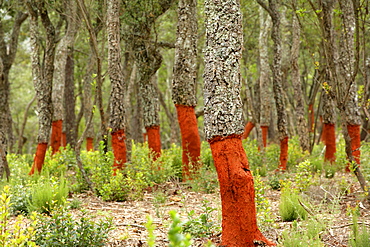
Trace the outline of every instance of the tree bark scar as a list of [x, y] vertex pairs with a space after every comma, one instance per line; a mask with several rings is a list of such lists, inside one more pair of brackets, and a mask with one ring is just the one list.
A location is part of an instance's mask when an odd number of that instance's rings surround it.
[[330, 162], [330, 163], [334, 163], [336, 159], [335, 155], [336, 151], [336, 147], [335, 128], [335, 124], [329, 123], [324, 123], [324, 128], [323, 132], [325, 136], [324, 138], [326, 147], [326, 150], [324, 160]]
[[195, 171], [199, 168], [198, 163], [200, 159], [200, 149], [201, 145], [196, 116], [195, 115], [194, 106], [176, 105], [176, 108], [178, 116], [178, 120], [181, 132], [183, 153], [182, 154], [183, 172], [183, 176], [184, 180], [191, 179], [191, 170]]
[[[360, 150], [361, 144], [361, 140], [360, 136], [361, 126], [359, 125], [352, 125], [348, 124], [347, 126], [349, 137], [350, 135], [351, 141], [351, 145], [352, 153], [353, 157], [356, 162], [357, 166], [358, 165], [361, 163], [360, 158], [361, 154]], [[350, 164], [347, 164], [346, 169], [347, 172], [351, 171], [350, 170]]]
[[119, 130], [111, 133], [112, 137], [112, 146], [114, 157], [114, 166], [113, 164], [114, 170], [118, 169], [122, 169], [127, 160], [126, 159], [126, 152], [125, 135], [124, 130]]
[[255, 126], [255, 124], [250, 121], [246, 124], [246, 125], [244, 129], [244, 132], [242, 136], [242, 139], [247, 139], [250, 133], [253, 129]]
[[287, 169], [288, 151], [288, 137], [285, 137], [281, 140], [280, 145], [280, 162], [279, 167], [280, 169], [285, 171]]
[[63, 120], [52, 121], [52, 130], [50, 144], [52, 148], [52, 155], [53, 155], [60, 150], [59, 149], [62, 145], [62, 130]]
[[34, 162], [32, 166], [31, 171], [30, 170], [29, 175], [33, 175], [34, 174], [36, 170], [40, 173], [41, 172], [45, 157], [45, 156], [47, 149], [48, 144], [46, 143], [39, 143], [37, 147], [35, 158], [34, 157]]
[[153, 159], [155, 160], [159, 158], [161, 154], [161, 149], [160, 130], [160, 126], [153, 126], [149, 127], [146, 127], [147, 134], [148, 140], [148, 144], [149, 148], [153, 155]]

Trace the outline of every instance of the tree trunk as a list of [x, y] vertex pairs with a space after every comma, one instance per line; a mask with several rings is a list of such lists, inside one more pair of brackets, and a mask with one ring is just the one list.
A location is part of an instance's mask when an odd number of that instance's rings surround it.
[[[245, 125], [244, 131], [242, 137], [242, 139], [247, 139], [250, 133], [253, 129], [255, 126], [255, 124], [250, 121]], [[262, 129], [262, 126], [261, 127]]]
[[110, 113], [109, 126], [111, 130], [112, 140], [112, 147], [115, 158], [114, 169], [122, 169], [126, 160], [125, 130], [125, 118], [124, 99], [125, 85], [122, 65], [121, 62], [120, 33], [120, 21], [119, 17], [120, 7], [120, 0], [108, 0], [107, 19], [108, 47], [108, 70], [111, 83], [110, 106]]
[[269, 5], [267, 6], [264, 1], [260, 0], [256, 0], [269, 14], [271, 18], [273, 23], [272, 28], [271, 37], [274, 43], [274, 57], [272, 69], [273, 77], [273, 89], [277, 112], [277, 124], [279, 133], [280, 145], [280, 161], [279, 168], [282, 170], [286, 170], [287, 166], [288, 146], [288, 141], [287, 120], [286, 109], [284, 99], [284, 95], [282, 87], [282, 69], [280, 27], [280, 17], [279, 10], [278, 1], [274, 0], [269, 1]]
[[[302, 90], [302, 86], [301, 81], [298, 61], [299, 57], [300, 35], [300, 27], [296, 13], [293, 13], [292, 20], [292, 36], [291, 61], [292, 72], [291, 76], [294, 89], [294, 97], [296, 101], [295, 110], [296, 114], [296, 123], [301, 147], [303, 151], [309, 151], [309, 142], [308, 135], [309, 137], [307, 126], [307, 122], [305, 118], [304, 101]], [[294, 5], [297, 3], [294, 1]]]
[[240, 62], [242, 50], [242, 19], [239, 0], [226, 1], [220, 1], [206, 0], [205, 4], [206, 26], [205, 68], [204, 77], [204, 97], [205, 107], [204, 118], [206, 138], [210, 144], [219, 180], [222, 205], [222, 245], [232, 247], [255, 246], [255, 241], [261, 241], [269, 245], [275, 245], [264, 237], [257, 227], [254, 197], [253, 179], [245, 152], [242, 146], [241, 137], [244, 130], [243, 126], [242, 105], [240, 94], [241, 81], [240, 70]]
[[182, 144], [183, 180], [191, 179], [191, 169], [194, 173], [198, 168], [198, 164], [200, 157], [200, 138], [197, 125], [197, 121], [194, 109], [196, 105], [196, 95], [197, 61], [197, 0], [180, 0], [178, 6], [178, 13], [177, 36], [175, 48], [175, 58], [172, 88], [172, 97], [176, 108], [181, 134]]
[[[56, 48], [55, 35], [55, 29], [49, 18], [44, 2], [39, 2], [38, 4], [34, 4], [27, 2], [29, 12], [31, 16], [30, 28], [31, 44], [31, 50], [32, 72], [34, 85], [38, 101], [38, 116], [39, 120], [38, 145], [33, 165], [29, 174], [31, 175], [36, 171], [41, 172], [42, 166], [43, 165], [51, 128], [52, 116], [52, 85], [54, 68], [55, 46]], [[38, 38], [40, 34], [38, 30], [38, 16], [40, 15], [42, 23], [45, 29], [46, 36], [46, 40], [43, 63], [40, 62]], [[41, 64], [44, 66], [41, 68]]]

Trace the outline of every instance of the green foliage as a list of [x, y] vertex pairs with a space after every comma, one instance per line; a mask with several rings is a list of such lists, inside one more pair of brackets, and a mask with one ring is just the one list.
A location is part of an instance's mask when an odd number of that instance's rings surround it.
[[260, 226], [260, 227], [266, 225], [270, 224], [273, 222], [273, 218], [271, 210], [271, 206], [269, 201], [265, 195], [265, 192], [267, 188], [266, 184], [264, 182], [259, 175], [255, 175], [254, 178], [255, 199], [256, 206], [258, 222]]
[[300, 147], [299, 137], [297, 136], [293, 136], [293, 137], [289, 139], [288, 148], [288, 160], [287, 164], [288, 168], [290, 168], [294, 167], [299, 163], [308, 157], [308, 152], [303, 152], [301, 146]]
[[45, 213], [49, 214], [53, 210], [59, 207], [64, 205], [66, 202], [66, 198], [68, 195], [68, 191], [69, 191], [66, 180], [62, 177], [57, 181], [52, 181], [56, 179], [54, 177], [48, 178], [40, 177], [36, 183], [32, 187], [30, 200], [28, 200], [28, 212], [36, 211], [41, 213]]
[[216, 210], [216, 209], [209, 206], [209, 202], [205, 200], [202, 203], [202, 209], [203, 213], [198, 216], [193, 209], [188, 214], [188, 221], [183, 224], [182, 227], [183, 227], [182, 231], [185, 233], [189, 233], [191, 236], [196, 237], [207, 237], [211, 236], [220, 231], [220, 228], [217, 223], [213, 221], [211, 216], [212, 212]]
[[168, 234], [169, 243], [169, 247], [187, 247], [191, 246], [192, 243], [191, 236], [189, 233], [185, 235], [182, 232], [183, 230], [180, 218], [176, 211], [172, 210], [169, 212], [172, 222]]
[[148, 232], [148, 236], [147, 243], [149, 247], [154, 247], [155, 245], [155, 240], [156, 236], [154, 235], [155, 225], [153, 223], [153, 219], [149, 214], [147, 217], [147, 221], [145, 225], [146, 228]]
[[302, 201], [302, 199], [295, 190], [293, 190], [289, 184], [289, 183], [283, 187], [280, 200], [279, 208], [279, 212], [281, 216], [283, 221], [291, 221], [299, 219], [306, 219], [307, 215], [307, 213], [304, 208], [300, 205], [299, 201]]
[[191, 180], [186, 181], [187, 184], [189, 184], [192, 190], [198, 192], [210, 193], [214, 193], [215, 191], [218, 187], [218, 179], [216, 170], [214, 166], [208, 167], [204, 165], [200, 165], [200, 168], [195, 172], [194, 172]]
[[370, 247], [370, 229], [369, 231], [364, 223], [360, 228], [358, 221], [359, 212], [359, 208], [358, 205], [355, 207], [348, 207], [347, 209], [347, 213], [352, 216], [352, 224], [351, 229], [352, 231], [349, 238], [349, 245], [353, 247]]
[[294, 221], [290, 230], [284, 230], [282, 233], [282, 243], [284, 247], [297, 247], [302, 246], [322, 247], [325, 245], [321, 241], [320, 237], [320, 233], [323, 229], [323, 226], [319, 223], [312, 220], [307, 222], [306, 226], [299, 225], [298, 222]]
[[30, 215], [30, 220], [25, 222], [23, 216], [19, 215], [14, 223], [10, 225], [10, 217], [11, 203], [10, 190], [8, 186], [5, 186], [2, 193], [0, 197], [0, 245], [5, 247], [22, 246], [37, 246], [32, 240], [36, 233], [35, 228], [37, 221], [34, 214]]
[[36, 228], [37, 233], [35, 242], [41, 247], [84, 247], [89, 246], [94, 247], [105, 246], [108, 239], [108, 234], [113, 228], [112, 218], [108, 217], [97, 219], [97, 215], [92, 215], [87, 211], [82, 211], [81, 214], [76, 217], [64, 210], [57, 211], [52, 211], [50, 216], [38, 214], [38, 222]]
[[296, 171], [294, 179], [296, 186], [297, 189], [302, 192], [307, 190], [309, 186], [313, 184], [313, 178], [311, 170], [312, 167], [310, 162], [311, 161], [307, 160], [303, 162], [300, 162], [297, 166], [297, 171]]

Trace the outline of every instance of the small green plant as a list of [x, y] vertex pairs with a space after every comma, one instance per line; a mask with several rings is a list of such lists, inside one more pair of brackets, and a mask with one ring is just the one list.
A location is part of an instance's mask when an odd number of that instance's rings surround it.
[[194, 210], [191, 210], [188, 214], [188, 221], [183, 224], [183, 232], [188, 233], [192, 236], [195, 237], [208, 237], [214, 235], [215, 233], [220, 231], [220, 227], [218, 226], [217, 222], [213, 221], [211, 216], [212, 212], [216, 210], [215, 208], [210, 207], [209, 202], [210, 201], [204, 200], [202, 204], [203, 213], [199, 216], [197, 217]]
[[70, 202], [69, 200], [68, 207], [70, 209], [81, 209], [82, 202], [78, 199], [77, 198], [73, 198]]
[[154, 247], [155, 245], [155, 239], [156, 237], [154, 233], [155, 227], [155, 225], [153, 223], [153, 219], [149, 214], [147, 217], [147, 224], [146, 222], [145, 226], [148, 232], [148, 236], [147, 243], [149, 247]]
[[257, 211], [257, 215], [258, 221], [260, 227], [263, 228], [264, 225], [269, 225], [273, 222], [270, 203], [268, 199], [266, 198], [265, 193], [267, 187], [264, 182], [259, 175], [255, 175], [257, 176], [254, 176], [255, 199]]
[[284, 230], [282, 233], [282, 243], [284, 247], [297, 247], [301, 246], [303, 247], [308, 246], [317, 247], [321, 247], [325, 246], [322, 242], [320, 238], [320, 233], [322, 228], [318, 227], [317, 226], [317, 222], [313, 221], [309, 221], [307, 225], [305, 226], [299, 225], [297, 221], [293, 221], [292, 228], [288, 230]]
[[215, 192], [216, 188], [219, 186], [218, 181], [217, 173], [214, 166], [209, 167], [203, 166], [199, 166], [201, 167], [197, 171], [193, 173], [192, 179], [187, 181], [186, 183], [189, 184], [193, 191], [198, 192], [203, 192], [209, 194]]
[[66, 198], [68, 195], [68, 187], [65, 179], [62, 176], [59, 181], [51, 181], [56, 178], [49, 178], [51, 179], [40, 177], [36, 184], [34, 184], [31, 193], [31, 197], [28, 201], [28, 212], [36, 211], [42, 213], [46, 213], [48, 214], [54, 209], [64, 205], [66, 202]]
[[313, 184], [313, 178], [311, 170], [311, 164], [309, 160], [305, 160], [307, 161], [301, 162], [297, 165], [297, 170], [294, 179], [297, 189], [302, 192], [307, 190], [308, 187]]
[[295, 190], [294, 190], [288, 185], [289, 186], [285, 186], [282, 190], [279, 207], [279, 212], [281, 216], [283, 221], [293, 221], [298, 219], [302, 219], [305, 220], [307, 216], [307, 211], [301, 206], [299, 202], [301, 200], [302, 202], [302, 199]]
[[358, 221], [359, 214], [359, 210], [358, 206], [355, 207], [351, 207], [347, 208], [347, 214], [351, 215], [352, 217], [352, 224], [351, 229], [352, 231], [350, 235], [349, 241], [349, 245], [353, 247], [370, 247], [370, 229], [369, 231], [364, 223], [360, 228]]
[[36, 218], [34, 214], [31, 215], [29, 223], [24, 223], [23, 216], [21, 215], [18, 216], [14, 224], [10, 224], [10, 214], [11, 206], [10, 191], [8, 186], [5, 186], [1, 195], [0, 196], [0, 246], [8, 247], [17, 246], [27, 246], [31, 247], [36, 245], [32, 240], [36, 233], [35, 228], [37, 222]]
[[98, 247], [105, 246], [108, 240], [108, 234], [113, 228], [113, 224], [112, 217], [105, 217], [98, 220], [96, 215], [92, 215], [87, 211], [82, 211], [78, 217], [73, 217], [73, 215], [62, 208], [62, 210], [52, 211], [50, 216], [38, 214], [38, 223], [36, 227], [37, 232], [35, 242], [41, 247], [87, 247], [85, 246]]
[[169, 213], [172, 221], [168, 234], [169, 243], [169, 247], [188, 247], [192, 245], [191, 235], [188, 233], [184, 235], [182, 232], [183, 232], [182, 224], [179, 215], [173, 210], [172, 209]]

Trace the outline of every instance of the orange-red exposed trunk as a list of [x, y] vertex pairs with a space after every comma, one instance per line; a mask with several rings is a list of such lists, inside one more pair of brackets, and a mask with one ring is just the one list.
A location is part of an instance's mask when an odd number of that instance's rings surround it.
[[124, 130], [119, 130], [111, 133], [112, 139], [112, 148], [114, 156], [114, 164], [113, 166], [115, 171], [117, 169], [122, 169], [124, 165], [125, 162], [126, 164], [126, 154], [125, 135]]
[[61, 141], [61, 143], [62, 147], [66, 147], [67, 145], [66, 133], [64, 132], [62, 132]]
[[87, 137], [86, 140], [86, 150], [89, 151], [93, 151], [93, 138], [89, 137]]
[[314, 109], [313, 104], [309, 104], [308, 109], [309, 126], [309, 132], [312, 133], [314, 132]]
[[284, 137], [280, 142], [280, 155], [279, 162], [280, 160], [279, 168], [280, 170], [284, 170], [284, 172], [287, 168], [288, 152], [288, 137]]
[[261, 126], [262, 134], [262, 139], [264, 148], [265, 147], [267, 146], [267, 138], [268, 130], [268, 126]]
[[36, 170], [40, 173], [42, 169], [42, 167], [44, 163], [45, 156], [47, 149], [48, 144], [46, 143], [39, 143], [36, 150], [36, 154], [34, 158], [34, 162], [32, 166], [31, 170], [29, 173], [29, 175], [33, 175], [34, 174]]
[[62, 135], [62, 120], [52, 121], [52, 128], [50, 144], [52, 148], [52, 155], [53, 155], [60, 150], [58, 149], [61, 147]]
[[191, 179], [191, 168], [197, 171], [200, 157], [200, 146], [201, 148], [200, 138], [197, 125], [197, 121], [195, 113], [194, 106], [176, 105], [178, 120], [181, 132], [183, 154], [182, 152], [183, 174], [183, 180]]
[[153, 154], [153, 159], [156, 160], [161, 154], [161, 148], [160, 131], [160, 127], [158, 126], [153, 126], [149, 127], [146, 127], [147, 134], [148, 140], [148, 144], [149, 148]]
[[335, 128], [335, 124], [328, 123], [324, 123], [323, 128], [323, 132], [326, 148], [324, 160], [329, 162], [331, 163], [335, 162], [336, 158], [335, 156], [336, 150], [336, 145]]
[[[351, 139], [351, 144], [352, 154], [357, 165], [358, 163], [358, 166], [361, 162], [360, 161], [360, 156], [361, 138], [360, 136], [361, 132], [361, 126], [359, 125], [352, 125], [348, 124], [347, 127], [348, 133]], [[345, 171], [350, 172], [349, 165], [348, 163]]]
[[255, 196], [253, 178], [248, 163], [247, 157], [243, 148], [240, 136], [232, 135], [225, 138], [216, 137], [209, 141], [215, 165], [218, 175], [222, 205], [222, 246], [235, 247], [244, 247], [255, 246], [254, 241], [262, 241], [269, 245], [276, 245], [264, 237], [259, 230], [257, 226], [255, 202]]
[[244, 132], [242, 136], [242, 140], [243, 139], [249, 138], [248, 137], [250, 133], [253, 129], [255, 126], [255, 124], [249, 121], [245, 126]]

